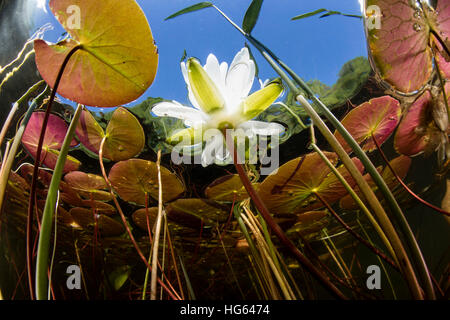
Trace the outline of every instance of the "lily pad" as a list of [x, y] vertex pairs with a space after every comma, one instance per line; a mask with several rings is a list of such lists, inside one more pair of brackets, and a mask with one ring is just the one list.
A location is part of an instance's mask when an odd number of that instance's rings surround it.
[[72, 38], [50, 45], [42, 40], [35, 40], [36, 64], [41, 75], [50, 86], [54, 86], [57, 75], [64, 60], [70, 51], [76, 47], [81, 47], [70, 58], [58, 89], [58, 93], [64, 97], [85, 105], [105, 107], [113, 107], [133, 101], [143, 94], [152, 83], [156, 73], [158, 61], [158, 54], [147, 19], [138, 4], [133, 0], [112, 0], [102, 1], [80, 0], [50, 0], [49, 5], [52, 12]]
[[179, 199], [169, 204], [166, 208], [167, 217], [171, 220], [179, 224], [198, 229], [202, 226], [214, 226], [218, 223], [222, 223], [226, 221], [230, 215], [230, 210], [226, 207], [222, 206], [215, 202], [207, 199], [198, 199], [194, 198], [192, 199]]
[[99, 154], [101, 143], [104, 137], [106, 137], [103, 149], [103, 154], [104, 158], [114, 161], [120, 161], [129, 159], [139, 154], [143, 149], [145, 145], [145, 135], [142, 127], [136, 117], [130, 112], [123, 107], [119, 107], [114, 111], [106, 129], [106, 134], [89, 111], [83, 109], [83, 111], [76, 129], [76, 133], [80, 141], [86, 148], [95, 153]]
[[429, 123], [428, 111], [432, 106], [431, 93], [427, 90], [412, 104], [404, 115], [396, 132], [394, 139], [394, 146], [397, 152], [404, 155], [413, 156], [422, 153], [427, 145], [430, 138], [428, 129]]
[[[294, 159], [281, 166], [277, 172], [268, 176], [260, 185], [259, 194], [271, 212], [276, 215], [285, 214], [295, 214], [311, 210], [317, 208], [324, 206], [317, 198], [316, 194], [319, 194], [327, 203], [331, 204], [337, 201], [347, 193], [346, 189], [323, 161], [317, 153], [310, 153], [303, 157]], [[355, 183], [346, 169], [342, 166], [338, 169], [352, 187]], [[332, 163], [336, 164], [338, 159], [336, 154], [327, 152], [325, 154]], [[352, 159], [362, 173], [363, 167], [359, 160]]]
[[[59, 150], [62, 146], [68, 127], [67, 123], [61, 118], [53, 114], [49, 115], [48, 123], [44, 138], [42, 151], [41, 152], [40, 158], [43, 164], [49, 168], [54, 170], [59, 154]], [[22, 137], [22, 143], [24, 147], [30, 154], [34, 158], [36, 158], [40, 134], [45, 114], [42, 112], [34, 112], [29, 121]], [[67, 172], [77, 170], [81, 163], [76, 159], [70, 156], [67, 156], [63, 172]], [[76, 140], [72, 140], [71, 145], [72, 147], [78, 144]]]
[[[131, 159], [116, 163], [111, 169], [109, 175], [109, 179], [112, 185], [115, 190], [123, 200], [141, 205], [145, 205], [146, 194], [157, 201], [159, 189], [158, 184], [158, 173], [156, 163], [150, 161], [139, 159]], [[161, 166], [161, 175], [163, 202], [168, 202], [180, 196], [185, 190], [183, 185], [176, 175], [165, 168]]]
[[[212, 182], [205, 190], [205, 194], [207, 198], [217, 201], [238, 202], [249, 198], [248, 194], [240, 179], [239, 175], [229, 175], [221, 177]], [[256, 191], [259, 185], [258, 183], [254, 183], [253, 185]]]
[[[402, 0], [394, 2], [387, 0], [367, 0], [367, 6], [377, 6], [381, 12], [367, 12], [373, 15], [379, 14], [382, 16], [368, 16], [368, 39], [373, 61], [381, 76], [396, 89], [402, 92], [412, 92], [420, 89], [429, 81], [433, 68], [432, 60], [433, 56], [430, 38], [435, 38], [431, 30], [438, 34], [445, 43], [449, 46], [450, 26], [448, 18], [450, 11], [450, 7], [447, 1], [439, 1], [436, 10], [432, 10], [423, 0], [420, 7], [418, 1]], [[376, 27], [375, 23], [378, 18], [380, 25]]]
[[97, 222], [97, 224], [99, 233], [104, 237], [117, 236], [125, 232], [125, 229], [123, 225], [115, 220], [107, 216], [101, 214], [93, 213], [93, 211], [89, 209], [83, 208], [72, 208], [69, 213], [70, 213], [76, 223], [84, 229], [89, 231], [93, 231]]
[[[410, 157], [404, 156], [399, 156], [389, 162], [392, 167], [398, 176], [403, 180], [406, 176], [409, 170], [412, 161]], [[388, 166], [383, 168], [380, 167], [376, 169], [381, 173], [382, 177], [391, 191], [398, 187], [399, 183]], [[344, 209], [351, 210], [355, 210], [359, 208], [359, 207], [350, 195], [345, 195], [340, 201], [340, 207]], [[364, 177], [367, 182], [372, 189], [376, 192], [377, 191], [377, 187], [369, 174], [364, 175]], [[363, 195], [358, 187], [356, 187], [355, 191], [360, 198], [364, 199]]]
[[329, 224], [329, 214], [325, 211], [309, 211], [303, 213], [298, 216], [298, 221], [290, 228], [285, 233], [291, 237], [298, 237], [300, 236], [305, 239], [311, 239]]
[[102, 176], [86, 173], [79, 171], [74, 171], [67, 174], [64, 178], [65, 182], [73, 189], [79, 193], [83, 198], [90, 200], [109, 201], [113, 199], [109, 191], [104, 191], [108, 189], [108, 185]]
[[[401, 109], [399, 101], [389, 96], [378, 97], [360, 105], [348, 113], [341, 122], [357, 142], [362, 145], [362, 149], [369, 152], [375, 150], [376, 146], [372, 138], [372, 134], [380, 145], [385, 142], [395, 129], [399, 121], [401, 113]], [[352, 148], [346, 143], [341, 134], [336, 131], [335, 136], [348, 153]]]

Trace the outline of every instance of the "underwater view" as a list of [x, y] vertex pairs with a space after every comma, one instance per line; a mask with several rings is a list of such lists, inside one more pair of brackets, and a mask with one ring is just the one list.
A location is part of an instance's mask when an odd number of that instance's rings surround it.
[[[146, 300], [150, 301], [395, 300], [450, 300], [450, 0], [320, 0], [316, 1], [276, 0], [223, 0], [200, 2], [193, 0], [0, 0], [0, 300]], [[236, 314], [269, 315], [268, 305], [250, 305], [232, 309]], [[178, 310], [180, 315], [213, 315], [189, 305]]]

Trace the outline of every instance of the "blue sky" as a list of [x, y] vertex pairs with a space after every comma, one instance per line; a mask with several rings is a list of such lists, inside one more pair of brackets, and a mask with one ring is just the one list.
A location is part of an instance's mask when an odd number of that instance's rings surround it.
[[[322, 0], [312, 1], [290, 0], [266, 0], [263, 5], [258, 23], [252, 34], [271, 49], [305, 80], [318, 79], [331, 86], [337, 79], [337, 74], [344, 63], [358, 56], [367, 56], [362, 20], [339, 16], [335, 16], [319, 19], [318, 16], [296, 21], [289, 20], [294, 16], [321, 8], [339, 11], [350, 14], [360, 14], [360, 5], [358, 0]], [[200, 1], [196, 0], [137, 0], [146, 14], [160, 53], [158, 71], [154, 83], [142, 97], [132, 105], [148, 97], [162, 97], [166, 99], [176, 100], [184, 104], [188, 104], [187, 93], [179, 65], [184, 50], [187, 50], [188, 57], [193, 56], [204, 62], [209, 53], [214, 53], [220, 61], [226, 61], [230, 63], [234, 56], [245, 44], [245, 39], [212, 8], [207, 9], [181, 16], [164, 22], [164, 18], [175, 12]], [[240, 26], [245, 12], [252, 0], [220, 0], [212, 2], [217, 6]], [[50, 12], [39, 11], [36, 22], [36, 28], [46, 22], [50, 22], [55, 26], [55, 30], [46, 34], [44, 38], [48, 41], [56, 41], [63, 31]], [[256, 50], [253, 50], [260, 72], [259, 76], [264, 80], [275, 77], [276, 73], [268, 66]], [[258, 84], [256, 80], [254, 90]]]

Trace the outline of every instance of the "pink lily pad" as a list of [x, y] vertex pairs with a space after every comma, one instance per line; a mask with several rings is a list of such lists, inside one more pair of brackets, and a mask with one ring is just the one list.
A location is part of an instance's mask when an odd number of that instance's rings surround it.
[[[399, 101], [389, 96], [382, 96], [384, 97], [375, 98], [358, 106], [347, 114], [341, 122], [358, 143], [363, 145], [362, 147], [364, 151], [372, 151], [377, 148], [372, 138], [372, 134], [380, 145], [385, 142], [395, 129], [399, 121], [401, 113], [401, 109]], [[351, 148], [345, 141], [341, 135], [336, 130], [335, 135], [338, 140], [343, 146], [348, 153]]]
[[[61, 147], [68, 129], [67, 123], [61, 118], [55, 115], [50, 114], [47, 126], [40, 158], [43, 164], [49, 168], [54, 170], [59, 154], [59, 150]], [[22, 143], [25, 149], [30, 153], [33, 158], [36, 158], [38, 144], [41, 130], [44, 118], [44, 112], [34, 112], [31, 117], [25, 130], [22, 139]], [[63, 172], [67, 172], [77, 170], [81, 163], [76, 159], [68, 155]], [[71, 145], [72, 147], [78, 144], [76, 140], [72, 140]]]
[[417, 155], [423, 152], [427, 144], [428, 139], [427, 135], [428, 119], [427, 114], [428, 110], [432, 105], [431, 95], [429, 91], [425, 91], [409, 108], [401, 121], [394, 138], [394, 146], [397, 152], [404, 155], [413, 156]]
[[374, 62], [382, 78], [389, 83], [396, 89], [403, 92], [411, 92], [419, 89], [427, 83], [431, 75], [432, 69], [432, 52], [429, 46], [430, 28], [428, 23], [424, 18], [424, 13], [415, 6], [412, 5], [410, 0], [401, 0], [393, 2], [390, 0], [367, 0], [367, 7], [374, 5], [378, 7], [381, 11], [381, 17], [371, 17], [380, 20], [380, 28], [376, 27], [368, 28], [368, 40]]

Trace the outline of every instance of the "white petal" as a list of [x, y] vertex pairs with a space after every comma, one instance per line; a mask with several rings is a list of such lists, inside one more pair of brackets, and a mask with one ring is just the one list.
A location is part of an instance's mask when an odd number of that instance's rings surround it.
[[248, 96], [254, 81], [255, 73], [255, 64], [251, 59], [247, 48], [243, 48], [235, 57], [229, 68], [226, 79], [226, 85], [228, 90], [228, 94], [232, 97], [233, 100], [232, 107], [237, 107], [242, 99]]
[[184, 120], [184, 124], [190, 127], [198, 125], [207, 122], [208, 116], [201, 111], [193, 108], [181, 105], [176, 102], [162, 102], [155, 105], [152, 109], [152, 111], [155, 115], [160, 116], [172, 117]]
[[262, 135], [266, 136], [273, 135], [278, 135], [283, 132], [284, 132], [285, 129], [283, 125], [277, 123], [271, 122], [270, 123], [261, 121], [248, 121], [243, 123], [237, 127], [247, 132], [248, 131], [258, 135]]
[[189, 81], [188, 77], [187, 68], [185, 62], [181, 62], [180, 64], [183, 77], [186, 83], [188, 91], [188, 96], [191, 103], [196, 109], [201, 110], [201, 109], [192, 91]]
[[207, 140], [207, 141], [204, 148], [201, 159], [202, 165], [204, 167], [214, 163], [216, 158], [216, 152], [222, 147], [223, 143], [223, 139], [221, 135], [214, 135], [214, 136]]
[[220, 68], [219, 63], [215, 55], [211, 54], [208, 55], [207, 61], [204, 67], [204, 69], [215, 84], [218, 88], [223, 96], [226, 94], [225, 89], [225, 79], [222, 75]]

